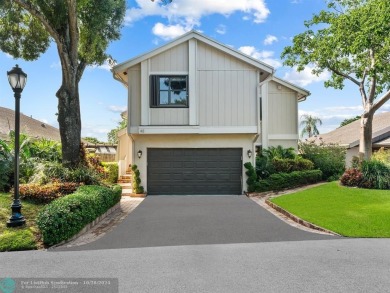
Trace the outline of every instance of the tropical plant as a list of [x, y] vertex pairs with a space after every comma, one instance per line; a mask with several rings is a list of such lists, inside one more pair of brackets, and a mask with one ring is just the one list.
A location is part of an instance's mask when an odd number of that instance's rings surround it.
[[262, 154], [262, 155], [266, 157], [270, 160], [277, 158], [278, 159], [294, 159], [296, 156], [296, 152], [294, 148], [293, 147], [287, 148], [285, 148], [280, 145], [276, 146], [277, 147], [272, 146], [267, 149], [263, 149]]
[[361, 165], [361, 171], [363, 175], [363, 184], [362, 182], [363, 187], [373, 188], [378, 189], [390, 189], [390, 167], [382, 162], [374, 160], [368, 161], [363, 161]]
[[300, 127], [303, 127], [301, 133], [301, 137], [302, 137], [306, 134], [310, 137], [314, 135], [318, 135], [319, 133], [319, 129], [318, 131], [317, 124], [322, 125], [322, 122], [320, 118], [311, 115], [305, 114], [301, 117]]
[[378, 150], [379, 151], [374, 152], [372, 156], [372, 160], [375, 160], [380, 161], [387, 164], [390, 164], [390, 149], [384, 149], [383, 147]]
[[359, 154], [362, 159], [370, 159], [372, 151], [372, 124], [374, 113], [390, 99], [390, 64], [389, 60], [390, 52], [390, 0], [329, 0], [328, 5], [328, 10], [323, 10], [313, 16], [311, 20], [305, 22], [307, 30], [293, 38], [293, 45], [285, 48], [281, 56], [285, 59], [284, 64], [293, 67], [300, 72], [306, 68], [310, 69], [315, 76], [325, 72], [330, 72], [330, 78], [325, 81], [325, 87], [332, 87], [336, 89], [342, 89], [346, 80], [352, 82], [357, 88], [361, 96], [363, 111], [361, 118], [361, 137], [359, 145]]
[[10, 188], [13, 182], [12, 183], [13, 167], [13, 155], [9, 146], [6, 142], [0, 139], [0, 191], [8, 191]]

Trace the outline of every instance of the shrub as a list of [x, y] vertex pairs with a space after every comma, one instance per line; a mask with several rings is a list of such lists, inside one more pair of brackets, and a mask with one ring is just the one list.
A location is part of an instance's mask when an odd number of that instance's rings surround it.
[[295, 171], [301, 171], [310, 170], [314, 169], [314, 165], [311, 161], [297, 156], [295, 159], [282, 159], [274, 158], [272, 161], [273, 166], [275, 170], [275, 172], [288, 173]]
[[382, 162], [388, 164], [390, 164], [390, 149], [386, 149], [386, 150], [382, 147], [377, 151], [372, 154], [371, 160], [381, 161]]
[[0, 191], [9, 191], [10, 188], [13, 183], [13, 155], [9, 146], [6, 142], [0, 139]]
[[270, 175], [275, 173], [275, 170], [271, 160], [267, 157], [263, 155], [261, 155], [256, 157], [256, 173], [258, 177], [264, 179], [269, 177]]
[[267, 149], [265, 149], [262, 151], [262, 155], [270, 159], [271, 160], [275, 158], [282, 159], [293, 159], [296, 157], [296, 153], [294, 148], [293, 147], [287, 148], [285, 148], [280, 145], [279, 145], [276, 147], [272, 146]]
[[351, 169], [347, 169], [341, 177], [340, 180], [341, 184], [346, 186], [357, 187], [361, 186], [363, 179], [363, 175], [361, 171], [359, 169], [355, 168], [349, 168]]
[[255, 191], [257, 192], [270, 191], [275, 191], [302, 186], [308, 184], [312, 184], [321, 181], [322, 176], [322, 172], [319, 170], [310, 170], [306, 171], [296, 171], [289, 173], [283, 173], [273, 174], [266, 179], [259, 181]]
[[314, 163], [314, 167], [322, 171], [324, 180], [332, 180], [340, 177], [344, 173], [345, 169], [345, 155], [346, 149], [336, 144], [326, 144], [318, 145], [310, 143], [299, 143], [299, 149], [302, 157], [311, 161]]
[[390, 189], [390, 167], [386, 164], [380, 161], [374, 160], [368, 161], [363, 161], [361, 165], [361, 171], [363, 175], [362, 187], [380, 189]]
[[102, 163], [105, 169], [106, 177], [106, 181], [109, 183], [116, 183], [118, 179], [119, 171], [118, 163], [114, 162], [104, 162]]
[[99, 157], [94, 154], [88, 154], [87, 157], [88, 166], [92, 169], [96, 171], [98, 173], [104, 176], [105, 174], [104, 166], [103, 165]]
[[43, 208], [38, 215], [37, 220], [37, 224], [42, 234], [44, 243], [48, 245], [53, 245], [59, 243], [72, 237], [82, 230], [85, 226], [93, 221], [100, 216], [110, 208], [120, 201], [121, 195], [121, 191], [120, 187], [116, 186], [112, 189], [100, 186], [81, 186], [75, 193], [58, 199], [52, 202]]
[[140, 170], [139, 172], [137, 165], [133, 165], [131, 166], [132, 172], [132, 177], [133, 175], [132, 181], [132, 185], [133, 191], [137, 194], [139, 194], [144, 193], [144, 189], [143, 186], [139, 185], [141, 184], [140, 174]]
[[66, 181], [72, 182], [83, 183], [86, 185], [100, 185], [100, 182], [102, 178], [103, 177], [94, 170], [86, 166], [81, 165], [75, 169], [70, 169]]
[[51, 184], [42, 185], [31, 183], [33, 184], [21, 184], [19, 187], [19, 192], [21, 199], [26, 199], [41, 203], [47, 203], [53, 201], [53, 200], [72, 193], [76, 191], [80, 184], [71, 182], [56, 182]]
[[248, 162], [244, 164], [244, 167], [247, 169], [246, 174], [248, 176], [248, 180], [247, 178], [246, 182], [248, 186], [248, 192], [254, 192], [256, 189], [258, 182], [258, 178], [255, 170], [253, 166], [250, 162]]

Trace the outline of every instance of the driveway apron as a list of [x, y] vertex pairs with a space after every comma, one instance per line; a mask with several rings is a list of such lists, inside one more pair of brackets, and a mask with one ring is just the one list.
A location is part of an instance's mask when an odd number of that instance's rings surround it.
[[112, 231], [94, 242], [80, 246], [67, 248], [61, 247], [54, 250], [86, 250], [167, 246], [214, 244], [247, 243], [333, 239], [338, 237], [307, 232], [288, 225], [267, 211], [245, 196], [149, 196]]

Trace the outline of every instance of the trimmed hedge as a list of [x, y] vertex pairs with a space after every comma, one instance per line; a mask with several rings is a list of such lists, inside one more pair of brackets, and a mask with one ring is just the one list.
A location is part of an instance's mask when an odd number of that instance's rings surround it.
[[121, 195], [121, 187], [117, 185], [112, 189], [100, 186], [82, 186], [74, 193], [54, 201], [43, 208], [38, 215], [37, 220], [37, 224], [43, 236], [43, 242], [47, 245], [53, 245], [59, 243], [72, 237], [82, 230], [85, 226], [93, 221], [104, 213], [110, 208], [120, 201]]
[[309, 160], [298, 157], [294, 158], [296, 159], [285, 159], [273, 158], [272, 163], [276, 173], [289, 173], [295, 171], [303, 171], [310, 170], [314, 169], [314, 163]]
[[316, 183], [322, 180], [322, 170], [309, 170], [307, 171], [296, 171], [289, 173], [279, 173], [270, 175], [268, 178], [255, 183], [254, 186], [254, 191], [258, 192], [271, 191], [275, 191], [302, 186], [307, 184], [311, 184]]
[[19, 191], [21, 199], [26, 199], [41, 203], [47, 203], [52, 201], [56, 199], [75, 192], [80, 185], [80, 183], [66, 182], [57, 182], [49, 184], [41, 185], [32, 183], [30, 184], [20, 184]]

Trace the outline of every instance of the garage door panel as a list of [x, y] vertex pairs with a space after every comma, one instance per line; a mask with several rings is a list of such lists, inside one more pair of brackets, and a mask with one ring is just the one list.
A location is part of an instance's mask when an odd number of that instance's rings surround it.
[[242, 149], [148, 149], [148, 194], [159, 194], [241, 194], [241, 185], [242, 163], [241, 159], [242, 153]]

